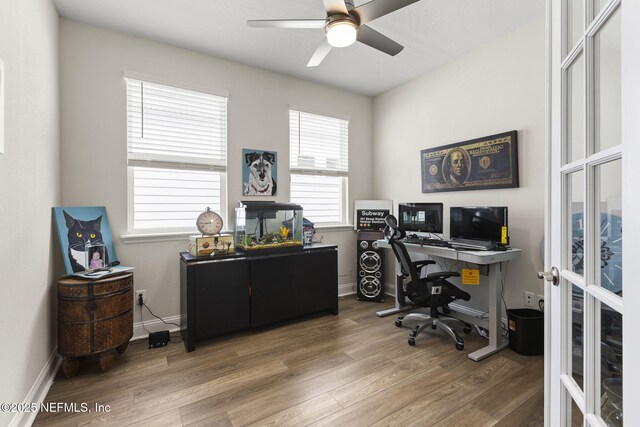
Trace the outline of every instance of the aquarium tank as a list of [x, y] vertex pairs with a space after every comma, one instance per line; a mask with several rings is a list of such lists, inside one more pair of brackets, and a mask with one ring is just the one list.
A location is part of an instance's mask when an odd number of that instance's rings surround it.
[[253, 251], [260, 252], [275, 252], [301, 249], [303, 245], [303, 210], [300, 205], [285, 203], [248, 201], [241, 201], [235, 211], [235, 224], [234, 237], [236, 249], [247, 252]]

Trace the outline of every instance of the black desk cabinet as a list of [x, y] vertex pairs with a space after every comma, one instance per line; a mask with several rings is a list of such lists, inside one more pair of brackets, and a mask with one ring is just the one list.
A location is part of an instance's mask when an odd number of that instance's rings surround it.
[[265, 255], [236, 254], [218, 258], [197, 258], [181, 252], [181, 332], [187, 351], [194, 351], [196, 342], [231, 332], [265, 325], [317, 312], [327, 311], [333, 314], [338, 314], [337, 281], [337, 250], [335, 245], [310, 245], [300, 251]]

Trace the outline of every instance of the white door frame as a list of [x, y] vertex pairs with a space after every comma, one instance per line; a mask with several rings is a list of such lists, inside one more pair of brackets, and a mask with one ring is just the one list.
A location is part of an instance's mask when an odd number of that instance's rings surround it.
[[[640, 0], [624, 1], [621, 27], [622, 47], [622, 138], [624, 146], [623, 167], [623, 213], [626, 218], [636, 223], [640, 218], [639, 164], [640, 150]], [[624, 305], [635, 309], [626, 310], [623, 320], [624, 351], [623, 362], [624, 375], [623, 395], [627, 397], [623, 410], [625, 425], [640, 425], [640, 405], [632, 403], [637, 402], [640, 383], [640, 289], [635, 268], [640, 258], [640, 231], [638, 226], [628, 227], [625, 223], [625, 240], [623, 240], [623, 265], [628, 267], [623, 269]], [[632, 178], [626, 171], [635, 171]]]
[[[546, 9], [546, 88], [546, 132], [547, 143], [545, 159], [545, 230], [544, 267], [545, 271], [552, 271], [552, 250], [561, 250], [552, 246], [552, 236], [561, 235], [560, 221], [552, 220], [552, 212], [553, 194], [560, 191], [560, 183], [558, 179], [552, 180], [552, 160], [561, 156], [561, 149], [560, 144], [553, 144], [553, 140], [558, 140], [561, 133], [560, 120], [552, 120], [555, 112], [561, 113], [560, 79], [558, 73], [554, 72], [560, 67], [560, 56], [553, 57], [553, 37], [557, 34], [561, 34], [561, 27], [553, 20], [554, 6], [560, 0], [547, 0]], [[549, 333], [553, 326], [552, 319], [560, 318], [560, 290], [548, 281], [544, 281], [545, 309], [545, 343], [544, 362], [545, 397], [544, 401], [545, 427], [561, 425], [560, 420], [552, 420], [550, 415], [559, 413], [561, 406], [561, 395], [558, 387], [552, 386], [559, 381], [562, 366], [560, 356], [561, 341], [558, 335], [553, 336]]]
[[[640, 163], [640, 68], [640, 0], [623, 0], [623, 6], [621, 38], [622, 42], [622, 83], [621, 87], [622, 99], [622, 140], [624, 155], [622, 159], [622, 210], [625, 217], [622, 261], [623, 267], [624, 306], [634, 308], [625, 310], [623, 321], [623, 368], [624, 372], [623, 395], [626, 399], [623, 408], [625, 426], [640, 425], [640, 405], [635, 404], [640, 383], [640, 342], [638, 338], [640, 323], [640, 301], [640, 289], [634, 267], [640, 259], [640, 249], [636, 242], [640, 242]], [[552, 237], [561, 235], [559, 216], [552, 217], [553, 196], [561, 191], [561, 180], [552, 175], [552, 161], [559, 158], [561, 154], [560, 144], [553, 145], [551, 141], [559, 141], [561, 134], [560, 120], [552, 120], [555, 114], [561, 114], [560, 73], [556, 72], [560, 67], [561, 55], [552, 56], [553, 37], [561, 31], [559, 21], [552, 18], [561, 11], [560, 0], [547, 0], [546, 31], [547, 62], [546, 66], [547, 80], [546, 92], [547, 96], [546, 156], [545, 233], [545, 271], [551, 271], [552, 259], [559, 259], [556, 253], [561, 248], [552, 244]], [[563, 344], [558, 333], [552, 338], [548, 332], [555, 326], [553, 319], [562, 319], [561, 289], [545, 281], [545, 396], [545, 426], [565, 426], [567, 421], [561, 416], [556, 416], [564, 405], [566, 396], [559, 385], [561, 368], [566, 361], [562, 360], [560, 350]], [[587, 425], [598, 424], [596, 419], [587, 419]], [[587, 0], [588, 7], [593, 2]]]

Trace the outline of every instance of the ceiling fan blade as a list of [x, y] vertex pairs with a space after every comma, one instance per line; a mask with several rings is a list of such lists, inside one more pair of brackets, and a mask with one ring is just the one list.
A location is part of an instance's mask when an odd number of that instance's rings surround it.
[[332, 47], [328, 42], [326, 37], [320, 45], [319, 45], [309, 61], [306, 67], [314, 67], [319, 65], [330, 51]]
[[395, 11], [418, 1], [420, 0], [373, 0], [369, 2], [357, 7], [352, 10], [354, 12], [359, 16], [361, 26], [375, 19]]
[[357, 37], [358, 41], [392, 56], [396, 55], [403, 50], [404, 47], [387, 37], [365, 25], [361, 25], [358, 30]]
[[283, 28], [306, 29], [324, 29], [326, 24], [326, 19], [283, 19], [281, 20], [248, 20], [246, 24], [250, 27], [273, 28]]
[[338, 13], [348, 14], [348, 10], [345, 4], [344, 0], [323, 0], [324, 6], [326, 10], [329, 15], [333, 13]]

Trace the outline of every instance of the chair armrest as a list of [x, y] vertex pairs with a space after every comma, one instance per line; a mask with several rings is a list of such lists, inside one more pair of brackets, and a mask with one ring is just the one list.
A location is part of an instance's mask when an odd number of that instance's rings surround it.
[[460, 277], [460, 273], [459, 272], [449, 271], [440, 271], [442, 272], [437, 272], [431, 273], [426, 276], [429, 281], [433, 281], [446, 279], [450, 277]]
[[413, 262], [413, 263], [414, 266], [419, 273], [421, 269], [426, 266], [430, 264], [435, 264], [435, 261], [431, 260], [422, 260]]

